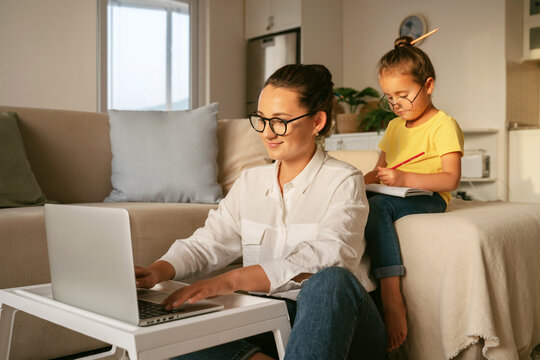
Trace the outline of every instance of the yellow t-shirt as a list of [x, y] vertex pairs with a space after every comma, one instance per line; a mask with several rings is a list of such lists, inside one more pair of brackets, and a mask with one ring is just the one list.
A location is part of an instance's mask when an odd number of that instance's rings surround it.
[[[391, 120], [384, 135], [379, 144], [379, 148], [386, 153], [386, 157], [387, 167], [392, 167], [422, 152], [426, 153], [399, 167], [399, 170], [410, 172], [425, 174], [430, 174], [442, 172], [441, 156], [453, 152], [459, 152], [463, 155], [463, 148], [464, 138], [463, 133], [457, 122], [443, 111], [440, 111], [426, 122], [416, 127], [410, 128], [405, 127], [406, 121], [399, 117]], [[448, 204], [451, 199], [451, 195], [448, 191], [439, 193]]]

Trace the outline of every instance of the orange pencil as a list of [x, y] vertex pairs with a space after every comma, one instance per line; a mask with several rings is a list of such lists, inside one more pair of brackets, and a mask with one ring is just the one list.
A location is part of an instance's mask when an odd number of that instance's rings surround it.
[[418, 42], [429, 36], [433, 34], [439, 30], [439, 28], [437, 28], [427, 33], [412, 41], [411, 40], [411, 45], [413, 45], [417, 42]]
[[426, 153], [424, 152], [422, 152], [418, 154], [400, 163], [399, 164], [392, 167], [391, 168], [391, 169], [395, 169], [403, 165], [420, 156]]

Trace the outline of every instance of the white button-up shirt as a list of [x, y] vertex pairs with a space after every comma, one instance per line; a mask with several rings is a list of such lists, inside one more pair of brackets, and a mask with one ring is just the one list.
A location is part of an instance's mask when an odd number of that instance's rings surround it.
[[350, 165], [333, 158], [318, 148], [310, 162], [291, 182], [284, 184], [282, 195], [277, 178], [280, 163], [249, 169], [243, 172], [216, 210], [211, 210], [204, 226], [195, 231], [191, 237], [176, 241], [161, 259], [167, 261], [175, 268], [177, 281], [189, 276], [208, 272], [224, 267], [242, 255], [244, 266], [259, 265], [263, 268], [271, 284], [270, 293], [277, 296], [295, 299], [302, 284], [290, 280], [301, 273], [313, 273], [330, 266], [345, 267], [355, 274], [368, 292], [376, 287], [369, 277], [369, 260], [365, 253], [364, 229], [369, 210], [362, 173]]

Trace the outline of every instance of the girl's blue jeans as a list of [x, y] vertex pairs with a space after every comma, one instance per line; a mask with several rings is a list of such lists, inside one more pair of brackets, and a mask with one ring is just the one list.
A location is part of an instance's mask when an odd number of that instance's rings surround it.
[[446, 202], [438, 193], [434, 193], [432, 196], [426, 195], [406, 197], [405, 198], [370, 192], [368, 190], [367, 195], [369, 203], [369, 214], [365, 231], [365, 235], [367, 246], [371, 259], [371, 265], [374, 276], [378, 279], [386, 277], [401, 276], [405, 275], [405, 269], [402, 263], [399, 241], [394, 224], [395, 221], [407, 215], [426, 213], [443, 213], [446, 209]]
[[[384, 359], [386, 351], [386, 330], [373, 300], [354, 275], [344, 268], [330, 267], [316, 273], [304, 283], [296, 300], [285, 300], [287, 305], [292, 328], [286, 350], [285, 359], [303, 360], [368, 359], [373, 360]], [[174, 358], [176, 360], [246, 360], [258, 351], [278, 359], [273, 333], [265, 333], [245, 339], [232, 342]]]

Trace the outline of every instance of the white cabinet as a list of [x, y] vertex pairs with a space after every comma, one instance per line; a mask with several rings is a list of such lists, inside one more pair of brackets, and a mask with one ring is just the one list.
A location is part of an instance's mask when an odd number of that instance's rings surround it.
[[382, 138], [383, 132], [379, 134], [376, 132], [362, 132], [358, 133], [335, 134], [325, 139], [325, 151], [340, 150], [378, 150], [378, 144]]
[[245, 0], [245, 33], [246, 39], [249, 39], [290, 29], [301, 27], [301, 0]]
[[540, 152], [540, 129], [525, 129], [521, 130], [509, 130], [509, 200], [519, 202], [533, 202], [540, 203], [540, 168], [538, 165], [538, 159]]
[[524, 0], [524, 13], [523, 22], [524, 26], [523, 33], [523, 56], [524, 60], [540, 60], [540, 2], [533, 0]]

